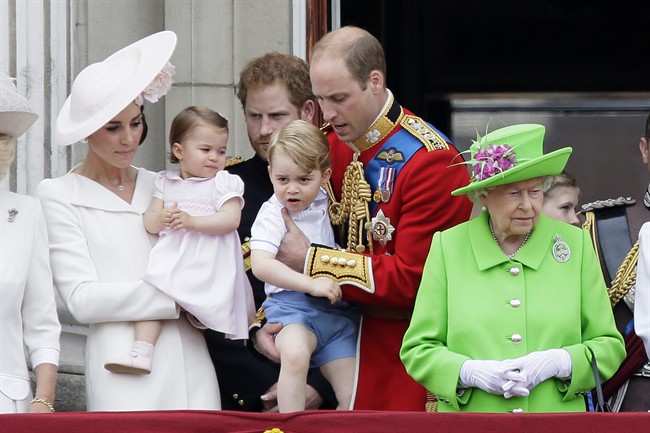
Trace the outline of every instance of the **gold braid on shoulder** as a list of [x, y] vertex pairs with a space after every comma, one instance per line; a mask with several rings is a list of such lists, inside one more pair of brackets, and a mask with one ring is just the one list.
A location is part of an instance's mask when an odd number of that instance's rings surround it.
[[639, 242], [637, 241], [628, 253], [618, 269], [615, 277], [608, 291], [609, 296], [612, 307], [614, 307], [628, 292], [636, 282], [637, 267], [639, 248]]
[[[368, 204], [372, 197], [370, 185], [365, 181], [363, 164], [357, 160], [357, 154], [346, 169], [344, 176], [340, 203], [336, 202], [331, 189], [328, 192], [331, 202], [329, 209], [330, 218], [332, 223], [339, 226], [343, 224], [347, 221], [348, 225], [347, 250], [361, 253], [365, 251], [362, 236], [366, 223], [370, 221], [370, 217]], [[372, 244], [369, 232], [367, 234], [367, 241], [371, 255], [372, 253]]]
[[[638, 240], [628, 253], [619, 267], [617, 271], [614, 279], [608, 289], [608, 293], [612, 309], [622, 299], [636, 282], [636, 267], [638, 260]], [[588, 230], [592, 239], [597, 258], [600, 262], [600, 259], [597, 244], [597, 236], [595, 220], [595, 215], [593, 211], [585, 212], [585, 221], [582, 226], [583, 229]]]

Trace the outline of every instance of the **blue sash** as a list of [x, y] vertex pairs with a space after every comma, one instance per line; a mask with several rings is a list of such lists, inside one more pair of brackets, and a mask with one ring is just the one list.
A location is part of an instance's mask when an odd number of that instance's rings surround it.
[[[383, 143], [374, 158], [366, 165], [364, 172], [366, 180], [369, 184], [373, 192], [377, 190], [382, 167], [387, 168], [394, 168], [395, 171], [390, 193], [392, 194], [392, 189], [399, 173], [413, 155], [424, 145], [420, 140], [405, 129], [401, 129]], [[369, 204], [370, 215], [374, 216], [379, 203], [372, 199]], [[428, 123], [426, 124], [434, 129], [449, 143], [448, 138]], [[390, 162], [385, 159], [386, 153], [392, 153], [393, 157]], [[382, 154], [385, 158], [381, 158]]]

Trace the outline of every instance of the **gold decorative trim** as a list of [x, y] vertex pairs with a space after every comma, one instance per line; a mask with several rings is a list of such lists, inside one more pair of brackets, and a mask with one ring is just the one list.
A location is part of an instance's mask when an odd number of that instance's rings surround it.
[[426, 392], [426, 396], [425, 411], [428, 412], [438, 412], [438, 398], [434, 394], [427, 390]]
[[596, 211], [600, 209], [613, 207], [634, 205], [637, 201], [631, 197], [626, 197], [620, 196], [615, 199], [597, 200], [593, 202], [587, 203], [582, 205], [580, 210], [577, 214]]
[[[365, 247], [362, 240], [362, 236], [366, 223], [370, 221], [370, 214], [368, 204], [372, 198], [372, 191], [370, 186], [365, 179], [363, 164], [357, 160], [355, 156], [348, 166], [344, 175], [340, 202], [336, 202], [331, 185], [328, 183], [326, 190], [330, 198], [329, 213], [331, 221], [334, 225], [340, 226], [346, 222], [348, 231], [347, 242], [347, 250], [354, 251], [360, 253], [365, 251]], [[370, 238], [370, 232], [367, 232], [367, 242], [371, 255], [373, 251], [372, 242]]]
[[250, 247], [250, 240], [247, 239], [241, 246], [244, 264], [244, 269], [247, 273], [251, 268]]
[[334, 280], [340, 284], [348, 284], [353, 285], [369, 293], [374, 293], [375, 289], [372, 274], [372, 263], [371, 258], [363, 255], [351, 253], [343, 250], [339, 250], [318, 245], [312, 245], [309, 249], [305, 266], [305, 273], [313, 278], [326, 277]]
[[621, 300], [636, 283], [637, 266], [639, 250], [639, 242], [637, 241], [628, 253], [622, 263], [617, 270], [616, 275], [608, 291], [609, 296], [612, 308]]
[[226, 164], [226, 167], [230, 167], [236, 165], [245, 161], [246, 160], [242, 157], [240, 156], [236, 156], [229, 159], [228, 160]]
[[256, 311], [256, 314], [254, 318], [249, 327], [249, 330], [255, 327], [261, 327], [262, 324], [266, 318], [265, 314], [265, 310], [261, 307]]
[[[639, 242], [637, 241], [628, 253], [619, 267], [613, 280], [608, 290], [609, 297], [612, 308], [616, 306], [619, 301], [626, 295], [636, 282], [636, 271], [638, 259], [638, 254]], [[600, 258], [598, 246], [598, 236], [594, 208], [590, 206], [583, 206], [585, 218], [582, 228], [589, 231], [597, 258], [600, 263]]]
[[436, 131], [420, 118], [416, 116], [408, 115], [404, 115], [400, 122], [402, 127], [410, 132], [415, 137], [419, 139], [424, 145], [428, 151], [441, 150], [448, 150], [449, 146], [445, 139]]
[[390, 94], [390, 100], [385, 109], [376, 121], [369, 127], [364, 135], [351, 143], [358, 152], [362, 152], [372, 147], [387, 137], [401, 121], [404, 116], [403, 110], [400, 105], [398, 114], [396, 119], [392, 120], [389, 116], [395, 102], [394, 97]]

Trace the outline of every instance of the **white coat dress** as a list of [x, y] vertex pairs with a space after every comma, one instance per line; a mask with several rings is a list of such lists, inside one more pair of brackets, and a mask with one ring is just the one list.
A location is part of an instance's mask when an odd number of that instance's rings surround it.
[[33, 367], [43, 363], [58, 365], [60, 325], [58, 320], [48, 254], [47, 234], [41, 206], [35, 198], [1, 190], [0, 198], [0, 413], [28, 412], [32, 393], [25, 353], [25, 347]]
[[[87, 408], [91, 411], [125, 411], [191, 409], [220, 409], [220, 399], [216, 376], [202, 333], [190, 325], [184, 314], [179, 319], [179, 309], [172, 299], [141, 279], [146, 269], [151, 247], [157, 238], [146, 233], [142, 216], [152, 197], [155, 174], [139, 168], [131, 205], [93, 180], [73, 173], [54, 179], [43, 180], [38, 186], [37, 194], [42, 203], [50, 241], [50, 257], [55, 286], [70, 312], [78, 322], [90, 324], [86, 347], [86, 376]], [[156, 344], [151, 375], [141, 375], [112, 373], [103, 368], [105, 361], [129, 352], [134, 338], [134, 321], [163, 320], [162, 331]]]

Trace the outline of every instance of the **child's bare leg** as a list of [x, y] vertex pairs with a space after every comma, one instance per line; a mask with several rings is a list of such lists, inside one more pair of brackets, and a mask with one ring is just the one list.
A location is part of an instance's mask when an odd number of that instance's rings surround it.
[[152, 367], [154, 346], [157, 341], [161, 331], [162, 321], [143, 321], [134, 323], [135, 329], [135, 340], [132, 346], [130, 353], [111, 360], [105, 363], [104, 367], [108, 370], [115, 373], [150, 374]]
[[134, 323], [135, 329], [135, 341], [142, 341], [150, 344], [155, 345], [159, 337], [161, 330], [162, 326], [162, 322], [157, 320], [152, 320], [150, 321], [140, 321]]
[[321, 372], [330, 383], [335, 393], [338, 403], [337, 410], [350, 410], [352, 396], [355, 379], [356, 362], [356, 358], [352, 357], [347, 357], [334, 360], [325, 364], [320, 367]]
[[291, 324], [282, 328], [275, 338], [275, 344], [280, 354], [281, 366], [277, 389], [278, 405], [280, 413], [301, 411], [305, 409], [306, 380], [312, 354], [316, 348], [317, 340], [315, 335], [302, 325]]

